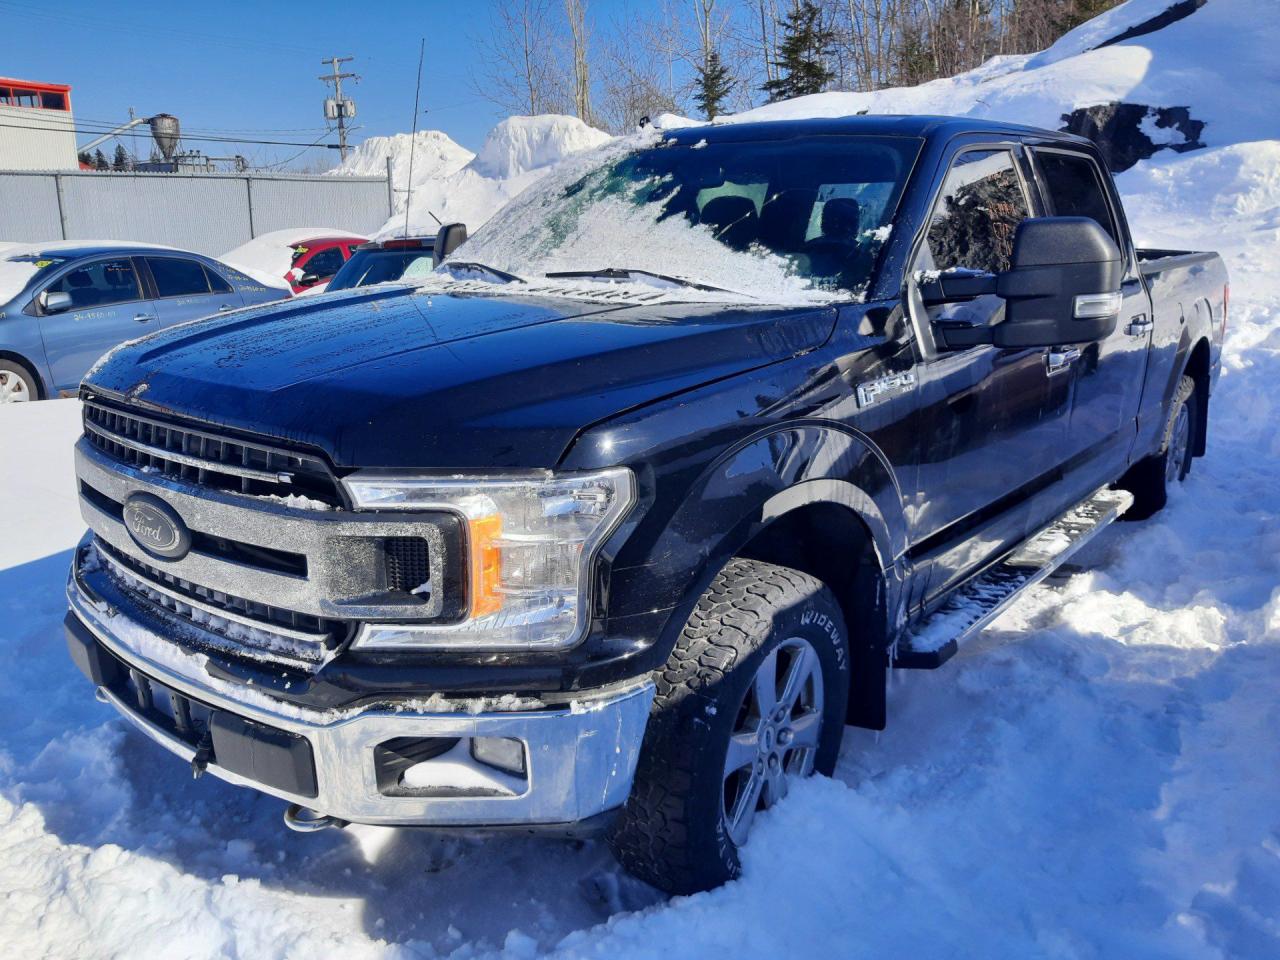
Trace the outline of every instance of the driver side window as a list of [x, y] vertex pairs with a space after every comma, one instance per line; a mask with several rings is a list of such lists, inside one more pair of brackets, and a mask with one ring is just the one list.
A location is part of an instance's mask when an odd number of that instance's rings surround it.
[[1030, 216], [1028, 203], [1010, 150], [974, 150], [960, 154], [954, 160], [930, 218], [923, 259], [933, 261], [920, 266], [926, 270], [966, 269], [994, 273], [1009, 269], [1015, 231], [1020, 222]]
[[141, 291], [132, 261], [128, 258], [95, 261], [75, 268], [49, 286], [46, 292], [63, 292], [70, 295], [73, 310], [79, 310], [141, 300]]

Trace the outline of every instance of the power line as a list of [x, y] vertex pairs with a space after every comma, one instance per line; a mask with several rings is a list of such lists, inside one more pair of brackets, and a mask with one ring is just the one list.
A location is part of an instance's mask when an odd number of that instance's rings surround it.
[[[278, 146], [309, 147], [319, 145], [319, 140], [312, 144], [295, 141], [265, 139], [191, 135], [184, 131], [180, 134], [182, 139], [203, 142], [220, 142], [240, 144], [254, 144]], [[32, 130], [42, 132], [55, 132], [65, 130], [80, 135], [99, 135], [108, 131], [101, 129], [89, 129], [78, 127], [54, 127], [0, 122], [0, 128]]]

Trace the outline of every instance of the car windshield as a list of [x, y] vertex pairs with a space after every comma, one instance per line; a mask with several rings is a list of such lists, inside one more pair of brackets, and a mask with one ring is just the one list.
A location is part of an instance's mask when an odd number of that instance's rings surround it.
[[23, 291], [30, 283], [66, 262], [66, 258], [34, 254], [13, 256], [5, 259], [0, 253], [0, 305], [4, 304]]
[[410, 266], [420, 262], [429, 271], [433, 263], [431, 249], [419, 249], [357, 250], [331, 280], [327, 289], [333, 291], [399, 280]]
[[558, 273], [586, 273], [573, 282], [654, 282], [654, 276], [699, 284], [770, 302], [806, 302], [861, 298], [868, 285], [879, 249], [887, 238], [899, 195], [921, 143], [917, 138], [810, 136], [773, 140], [710, 143], [691, 135], [682, 140], [617, 141], [588, 157], [571, 159], [505, 207], [454, 255], [456, 259], [483, 264], [530, 280]]

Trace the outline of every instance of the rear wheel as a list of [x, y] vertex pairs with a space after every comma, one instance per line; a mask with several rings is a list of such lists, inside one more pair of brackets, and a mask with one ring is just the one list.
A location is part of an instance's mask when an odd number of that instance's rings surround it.
[[721, 571], [696, 606], [668, 662], [655, 679], [658, 688], [630, 798], [609, 839], [623, 866], [639, 877], [673, 894], [713, 888], [738, 874], [740, 849], [747, 841], [757, 812], [785, 798], [790, 778], [832, 773], [839, 748], [849, 690], [849, 658], [841, 613], [833, 595], [820, 581], [793, 569], [736, 558]]
[[1161, 450], [1134, 465], [1118, 485], [1134, 494], [1134, 503], [1124, 515], [1125, 520], [1145, 520], [1166, 506], [1169, 487], [1184, 480], [1191, 468], [1193, 439], [1198, 428], [1199, 409], [1195, 401], [1195, 382], [1190, 376], [1182, 376], [1175, 392], [1172, 409], [1163, 434]]
[[34, 376], [23, 366], [12, 360], [0, 359], [0, 404], [32, 401], [40, 398]]

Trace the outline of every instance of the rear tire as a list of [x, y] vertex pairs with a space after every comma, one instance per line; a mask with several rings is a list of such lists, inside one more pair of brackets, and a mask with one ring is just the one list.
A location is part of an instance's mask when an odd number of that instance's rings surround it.
[[34, 376], [24, 365], [13, 360], [0, 358], [0, 404], [31, 401], [40, 399], [38, 384]]
[[628, 871], [671, 894], [687, 894], [712, 888], [738, 875], [739, 853], [756, 810], [784, 798], [789, 777], [832, 773], [838, 755], [849, 691], [849, 658], [843, 618], [833, 594], [819, 580], [793, 569], [736, 557], [720, 572], [696, 605], [667, 663], [655, 676], [657, 688], [631, 794], [608, 839], [615, 853]]
[[1194, 401], [1196, 386], [1191, 376], [1182, 376], [1175, 391], [1171, 412], [1162, 435], [1160, 451], [1140, 461], [1132, 467], [1117, 485], [1133, 494], [1134, 502], [1122, 519], [1135, 521], [1148, 519], [1166, 505], [1170, 486], [1185, 479], [1191, 468], [1193, 439], [1198, 431], [1199, 405]]

